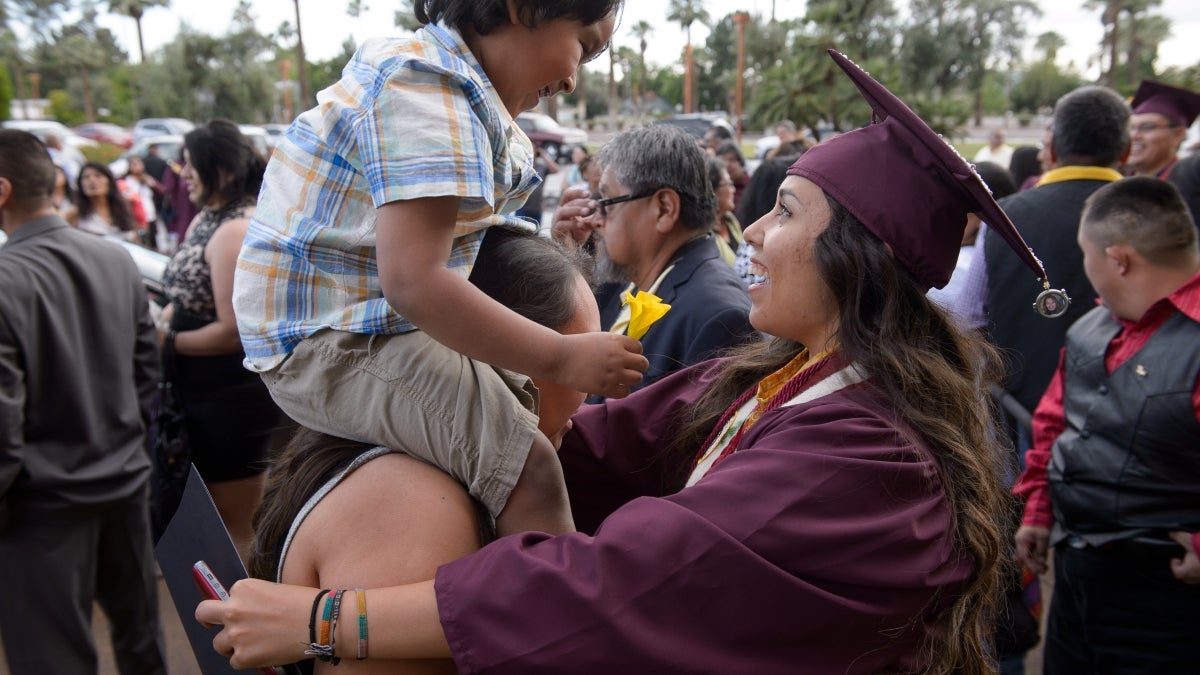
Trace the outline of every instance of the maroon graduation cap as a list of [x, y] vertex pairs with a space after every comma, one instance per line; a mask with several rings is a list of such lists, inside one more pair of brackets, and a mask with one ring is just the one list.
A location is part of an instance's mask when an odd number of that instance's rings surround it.
[[956, 262], [968, 213], [975, 213], [1014, 250], [1044, 287], [1034, 307], [1045, 316], [1061, 316], [1070, 301], [1065, 292], [1050, 289], [1043, 265], [1017, 231], [973, 166], [899, 99], [841, 53], [829, 49], [830, 56], [849, 75], [873, 110], [873, 124], [835, 137], [808, 150], [789, 168], [787, 174], [803, 177], [815, 183], [855, 215], [872, 232], [891, 247], [898, 261], [927, 287], [943, 288], [948, 282]]
[[1131, 103], [1134, 114], [1147, 113], [1158, 113], [1170, 119], [1174, 124], [1184, 127], [1189, 127], [1200, 113], [1200, 94], [1184, 89], [1143, 79]]

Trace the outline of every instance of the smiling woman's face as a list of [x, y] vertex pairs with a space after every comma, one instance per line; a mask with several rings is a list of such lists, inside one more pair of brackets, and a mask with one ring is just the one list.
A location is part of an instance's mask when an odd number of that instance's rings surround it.
[[823, 191], [808, 179], [790, 175], [781, 185], [775, 207], [745, 230], [745, 240], [755, 247], [750, 273], [766, 277], [764, 282], [752, 284], [748, 289], [752, 303], [750, 319], [754, 327], [769, 334], [797, 341], [816, 352], [824, 349], [836, 326], [837, 311], [831, 292], [820, 275], [815, 262], [813, 252], [816, 239], [830, 225], [831, 209]]
[[[548, 437], [556, 449], [560, 446], [564, 435], [571, 427], [570, 420], [584, 400], [585, 394], [563, 385], [534, 378], [533, 381], [539, 391], [539, 429]], [[582, 276], [576, 276], [574, 295], [575, 314], [566, 325], [557, 327], [559, 333], [566, 335], [601, 331], [599, 311], [591, 289]]]

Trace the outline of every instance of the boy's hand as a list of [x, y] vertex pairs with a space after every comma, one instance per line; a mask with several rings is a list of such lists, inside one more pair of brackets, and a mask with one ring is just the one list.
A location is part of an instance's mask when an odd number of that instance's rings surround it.
[[639, 342], [626, 336], [603, 332], [563, 335], [562, 357], [559, 361], [558, 374], [551, 379], [586, 393], [599, 395], [610, 398], [621, 398], [628, 395], [631, 387], [641, 382], [643, 373], [648, 367], [648, 360], [641, 354], [642, 348]]

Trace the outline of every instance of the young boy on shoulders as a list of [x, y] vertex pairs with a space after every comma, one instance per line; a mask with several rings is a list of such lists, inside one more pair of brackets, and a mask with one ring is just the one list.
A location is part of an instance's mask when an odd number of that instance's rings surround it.
[[538, 183], [531, 144], [513, 118], [542, 99], [574, 88], [577, 68], [607, 48], [622, 0], [429, 0], [416, 4], [421, 28], [412, 37], [369, 40], [361, 47], [336, 84], [318, 94], [318, 105], [295, 120], [270, 161], [260, 201], [237, 265], [235, 308], [249, 368], [261, 373], [280, 407], [299, 423], [322, 432], [402, 450], [446, 469], [496, 516], [499, 534], [535, 529], [555, 533], [573, 529], [553, 445], [537, 429], [535, 376], [606, 396], [624, 396], [648, 365], [636, 340], [604, 333], [565, 336], [525, 319], [486, 296], [466, 280], [487, 227], [533, 227], [514, 215]]

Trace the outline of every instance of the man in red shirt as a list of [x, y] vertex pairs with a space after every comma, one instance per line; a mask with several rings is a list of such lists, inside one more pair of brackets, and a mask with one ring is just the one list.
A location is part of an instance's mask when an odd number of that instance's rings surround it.
[[1200, 390], [1200, 257], [1195, 226], [1177, 190], [1170, 183], [1136, 176], [1103, 186], [1087, 199], [1077, 237], [1084, 254], [1084, 270], [1103, 303], [1071, 326], [1058, 368], [1034, 415], [1034, 445], [1026, 456], [1027, 467], [1013, 491], [1027, 501], [1017, 539], [1018, 556], [1032, 571], [1044, 573], [1049, 549], [1054, 546], [1055, 586], [1046, 633], [1044, 673], [1187, 672], [1200, 662], [1200, 624], [1194, 620], [1200, 603], [1200, 586], [1185, 584], [1172, 573], [1182, 569], [1185, 550], [1172, 536], [1191, 544], [1190, 534], [1200, 530]]

